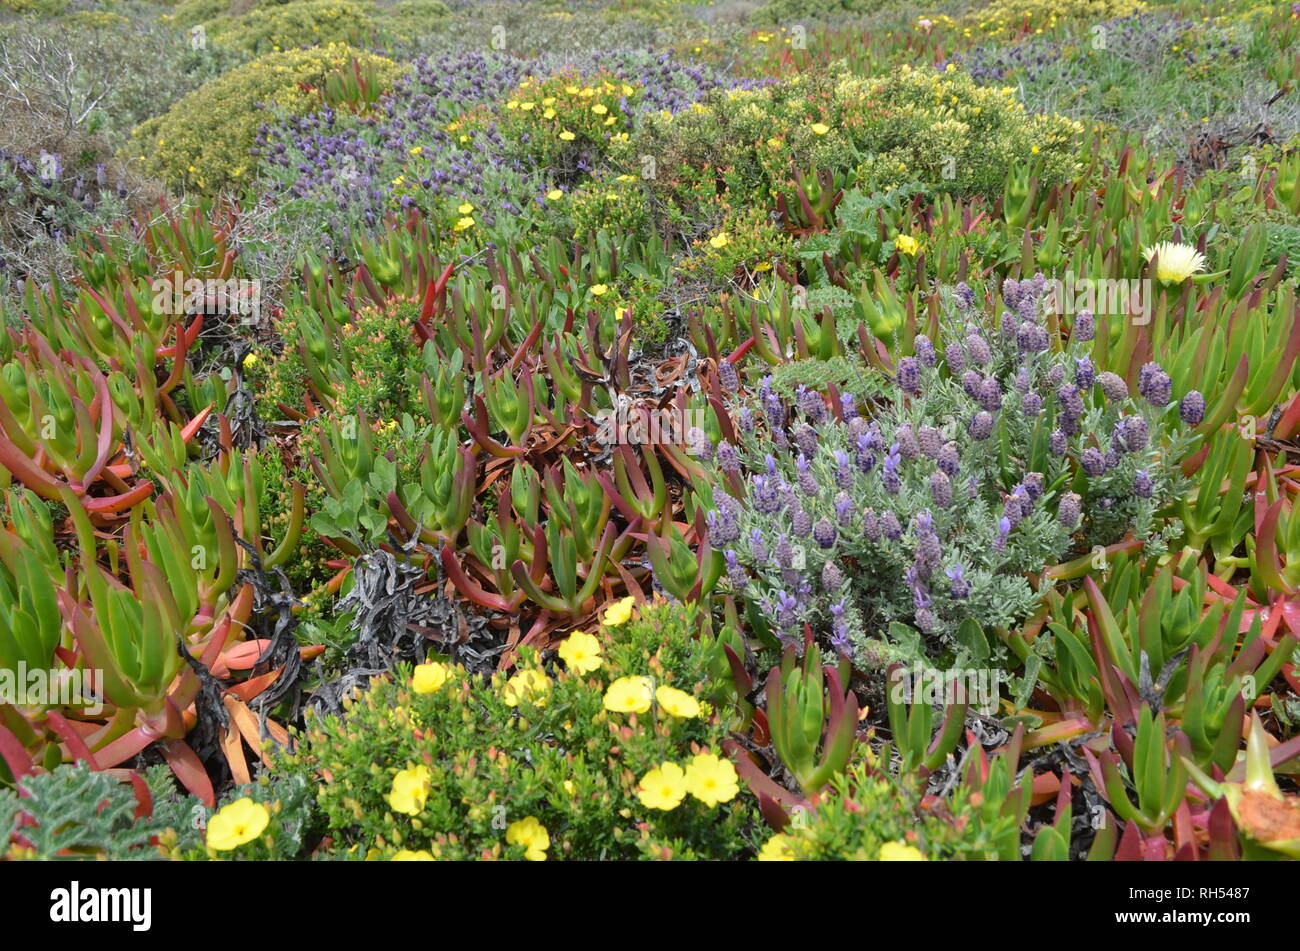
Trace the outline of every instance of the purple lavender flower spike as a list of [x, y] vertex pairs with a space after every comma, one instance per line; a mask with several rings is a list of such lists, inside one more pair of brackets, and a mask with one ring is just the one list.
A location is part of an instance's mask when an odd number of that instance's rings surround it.
[[813, 529], [813, 537], [817, 544], [823, 549], [828, 549], [834, 546], [837, 536], [837, 532], [833, 523], [827, 519], [823, 518], [817, 522]]
[[1184, 396], [1179, 405], [1179, 417], [1186, 425], [1193, 426], [1199, 425], [1203, 421], [1206, 407], [1205, 399], [1199, 391], [1191, 390]]
[[955, 478], [960, 472], [960, 460], [956, 443], [948, 442], [941, 449], [937, 463], [939, 469], [951, 478]]
[[1133, 490], [1135, 495], [1139, 498], [1146, 499], [1150, 499], [1154, 493], [1154, 483], [1149, 473], [1144, 469], [1140, 469], [1135, 473]]
[[1098, 376], [1097, 381], [1107, 399], [1112, 402], [1120, 402], [1128, 398], [1128, 388], [1123, 378], [1112, 372], [1106, 371]]
[[1061, 525], [1068, 530], [1072, 531], [1078, 526], [1081, 516], [1081, 497], [1074, 493], [1067, 493], [1061, 498], [1058, 508], [1058, 519]]
[[905, 392], [915, 395], [920, 393], [920, 365], [915, 357], [904, 357], [899, 360], [897, 368], [897, 379], [900, 386]]

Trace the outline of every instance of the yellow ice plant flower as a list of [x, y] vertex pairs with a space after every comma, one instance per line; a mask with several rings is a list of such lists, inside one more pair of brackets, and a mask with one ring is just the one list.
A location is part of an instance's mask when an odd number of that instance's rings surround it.
[[580, 674], [591, 673], [602, 666], [601, 645], [595, 636], [584, 632], [573, 632], [559, 648], [558, 653], [568, 669]]
[[466, 202], [458, 206], [458, 213], [462, 215], [469, 215], [475, 210], [473, 204]]
[[559, 138], [564, 141], [573, 141], [576, 137], [574, 133], [568, 130], [562, 130], [559, 134]]
[[590, 294], [595, 297], [600, 297], [608, 293], [609, 287], [603, 283], [601, 284], [592, 285], [589, 289]]
[[534, 109], [537, 103], [530, 101], [520, 103], [520, 109], [523, 111], [530, 111]]
[[911, 236], [907, 235], [901, 235], [894, 240], [896, 246], [899, 251], [910, 256], [915, 256], [919, 249], [919, 242]]
[[608, 607], [605, 612], [603, 623], [608, 627], [614, 627], [624, 624], [631, 618], [636, 599], [632, 596], [627, 596]]
[[1145, 260], [1150, 261], [1153, 256], [1157, 256], [1156, 278], [1166, 284], [1180, 284], [1197, 272], [1203, 271], [1206, 266], [1206, 257], [1191, 245], [1172, 242], [1163, 242], [1153, 247], [1144, 249], [1143, 253]]
[[208, 847], [218, 851], [229, 851], [258, 838], [268, 826], [270, 815], [266, 807], [248, 797], [244, 797], [225, 806], [209, 820], [206, 832], [206, 843]]
[[652, 698], [652, 683], [648, 677], [640, 676], [627, 676], [616, 679], [608, 688], [603, 699], [603, 707], [611, 712], [630, 713], [645, 713], [650, 709]]
[[420, 765], [397, 772], [393, 778], [391, 790], [387, 798], [390, 808], [397, 812], [416, 817], [423, 811], [431, 785], [431, 774], [427, 766]]
[[768, 840], [760, 851], [757, 858], [758, 861], [795, 861], [790, 849], [790, 840], [784, 833], [777, 833]]
[[258, 362], [258, 358], [256, 354], [250, 351], [243, 359], [242, 364], [245, 367], [252, 367]]
[[390, 861], [435, 861], [431, 853], [425, 850], [411, 851], [413, 850], [400, 850], [391, 857]]
[[412, 687], [416, 694], [431, 694], [440, 690], [450, 677], [451, 670], [448, 665], [438, 662], [428, 662], [415, 667], [412, 680]]
[[637, 789], [637, 795], [642, 804], [648, 808], [670, 811], [679, 805], [688, 793], [685, 773], [679, 765], [670, 762], [666, 762], [642, 776]]
[[926, 861], [925, 857], [918, 849], [900, 840], [883, 844], [879, 855], [879, 861]]
[[607, 107], [604, 104], [598, 103], [592, 106], [593, 113], [600, 115], [605, 115], [608, 111]]
[[729, 238], [725, 232], [720, 232], [720, 233], [710, 238], [709, 245], [715, 249], [720, 249], [726, 246], [729, 242]]
[[526, 859], [530, 861], [545, 861], [547, 857], [546, 851], [550, 844], [548, 832], [536, 817], [530, 815], [510, 825], [506, 831], [507, 844], [524, 846]]
[[523, 699], [528, 699], [539, 706], [543, 706], [551, 687], [551, 681], [542, 671], [534, 669], [526, 669], [518, 672], [509, 679], [502, 690], [503, 701], [510, 707], [516, 707]]
[[552, 201], [558, 201], [564, 197], [564, 193], [560, 189], [556, 188], [549, 191], [546, 197]]
[[811, 125], [810, 128], [813, 133], [820, 136], [826, 134], [830, 131], [829, 126], [820, 122], [816, 122]]
[[685, 778], [688, 791], [696, 798], [711, 808], [718, 804], [732, 800], [739, 793], [738, 776], [731, 761], [709, 753], [700, 753], [695, 756], [685, 771]]
[[475, 225], [475, 218], [468, 216], [460, 218], [453, 227], [454, 232], [461, 232], [467, 230]]
[[408, 153], [413, 156], [419, 156], [423, 150], [423, 146], [415, 146], [408, 150]]
[[684, 719], [699, 717], [701, 711], [699, 703], [693, 696], [681, 690], [666, 685], [662, 685], [657, 688], [655, 695], [659, 707], [673, 717]]
[[544, 112], [542, 116], [546, 119], [550, 119], [554, 118], [557, 113], [555, 109], [547, 107]]

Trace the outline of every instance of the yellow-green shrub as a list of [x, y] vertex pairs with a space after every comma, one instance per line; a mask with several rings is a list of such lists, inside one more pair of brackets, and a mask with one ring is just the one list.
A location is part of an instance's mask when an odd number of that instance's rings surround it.
[[720, 191], [733, 203], [771, 203], [793, 178], [792, 167], [807, 171], [830, 169], [841, 183], [879, 190], [914, 181], [929, 191], [993, 197], [1001, 192], [1007, 167], [1035, 156], [1042, 181], [1051, 185], [1063, 180], [1072, 172], [1080, 124], [1059, 115], [1030, 115], [1009, 90], [982, 87], [956, 68], [944, 72], [906, 67], [886, 77], [860, 78], [835, 70], [755, 90], [720, 93], [674, 116], [662, 112], [645, 117], [635, 137], [615, 154], [630, 166], [643, 154], [656, 158], [656, 183], [689, 220], [695, 220]]
[[338, 42], [361, 43], [375, 29], [370, 17], [371, 7], [348, 0], [308, 0], [308, 2], [259, 7], [241, 16], [216, 18], [204, 26], [208, 35], [215, 42], [240, 49], [254, 55]]
[[451, 10], [439, 0], [399, 0], [394, 3], [378, 7], [374, 13], [374, 20], [384, 35], [397, 40], [409, 40], [440, 31], [451, 17]]
[[248, 178], [256, 163], [250, 153], [258, 126], [267, 120], [267, 112], [254, 107], [259, 102], [280, 112], [304, 114], [320, 106], [320, 92], [302, 87], [319, 87], [329, 73], [349, 66], [354, 58], [375, 68], [382, 88], [389, 88], [405, 68], [392, 61], [342, 44], [333, 43], [324, 47], [267, 54], [211, 81], [177, 102], [167, 113], [141, 124], [132, 134], [131, 153], [149, 173], [171, 184], [210, 193]]
[[69, 0], [0, 0], [0, 12], [28, 15], [33, 14], [51, 16], [61, 13], [68, 5]]
[[1144, 9], [1146, 4], [1138, 0], [995, 0], [987, 6], [971, 13], [969, 17], [981, 31], [995, 32], [1010, 28], [1018, 28], [1027, 23], [1035, 27], [1046, 27], [1054, 24], [1059, 20], [1090, 20], [1099, 21], [1132, 15]]

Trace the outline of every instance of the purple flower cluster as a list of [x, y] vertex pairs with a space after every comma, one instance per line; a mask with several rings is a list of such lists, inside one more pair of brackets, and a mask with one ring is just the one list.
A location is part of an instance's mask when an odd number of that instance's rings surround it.
[[[270, 199], [278, 203], [310, 200], [335, 209], [328, 227], [337, 240], [356, 223], [373, 229], [387, 209], [392, 182], [417, 146], [429, 165], [412, 183], [431, 208], [440, 196], [473, 200], [499, 214], [518, 215], [523, 201], [542, 201], [540, 186], [509, 194], [488, 194], [500, 172], [512, 173], [522, 182], [531, 171], [513, 157], [495, 126], [472, 132], [449, 131], [447, 125], [475, 109], [500, 103], [527, 76], [546, 76], [570, 67], [582, 72], [609, 71], [643, 91], [637, 107], [641, 112], [685, 110], [712, 89], [749, 88], [755, 82], [730, 79], [706, 67], [678, 61], [671, 54], [627, 50], [589, 54], [581, 62], [553, 57], [528, 60], [491, 52], [471, 51], [413, 60], [413, 69], [382, 102], [376, 115], [359, 118], [327, 108], [313, 114], [286, 118], [260, 128], [256, 151], [277, 186]], [[495, 223], [493, 211], [482, 211], [479, 216], [488, 227]], [[423, 204], [407, 195], [402, 207]], [[461, 142], [459, 136], [468, 134], [471, 142]]]

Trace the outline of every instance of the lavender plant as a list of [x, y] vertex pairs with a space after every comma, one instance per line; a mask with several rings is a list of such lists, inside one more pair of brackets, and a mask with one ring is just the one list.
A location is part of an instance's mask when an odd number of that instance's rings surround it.
[[1156, 514], [1184, 488], [1178, 464], [1191, 449], [1204, 402], [1194, 391], [1175, 404], [1169, 376], [1154, 362], [1143, 368], [1137, 394], [1113, 374], [1097, 373], [1088, 355], [1095, 326], [1091, 313], [1078, 314], [1069, 339], [1049, 330], [1041, 311], [1044, 278], [1003, 284], [999, 319], [983, 316], [969, 287], [961, 283], [950, 296], [940, 343], [918, 335], [914, 354], [900, 359], [883, 397], [868, 406], [844, 392], [834, 406], [816, 389], [800, 388], [791, 406], [764, 377], [753, 403], [738, 409], [738, 444], [721, 443], [714, 461], [727, 492], [718, 491], [709, 519], [711, 544], [724, 552], [730, 586], [759, 604], [780, 639], [799, 648], [805, 621], [860, 666], [873, 667], [926, 650], [977, 649], [967, 642], [970, 620], [983, 627], [1013, 625], [1035, 609], [1045, 566], [1131, 534], [1158, 555], [1179, 530], [1177, 522], [1158, 522]]

